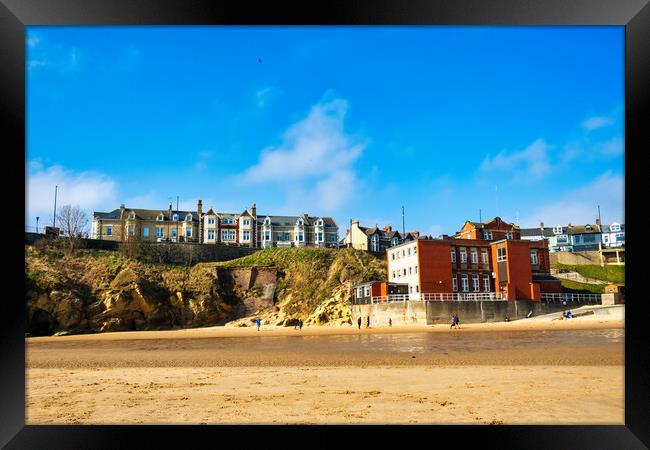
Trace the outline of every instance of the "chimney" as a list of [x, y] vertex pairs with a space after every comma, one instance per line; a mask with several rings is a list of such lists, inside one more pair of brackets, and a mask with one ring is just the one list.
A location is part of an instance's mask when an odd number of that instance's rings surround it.
[[383, 231], [388, 233], [391, 232], [392, 232], [392, 226], [391, 226], [388, 225], [383, 228]]
[[356, 225], [354, 224], [358, 225], [359, 223], [359, 221], [357, 220], [352, 220], [352, 225]]
[[540, 229], [543, 230], [544, 228], [544, 222], [541, 222], [540, 220]]
[[418, 238], [420, 235], [419, 231], [411, 231], [410, 233], [414, 238]]
[[197, 206], [198, 226], [198, 241], [200, 244], [203, 243], [203, 231], [202, 210], [202, 200], [200, 199], [199, 198]]
[[256, 205], [254, 202], [251, 207], [251, 215], [255, 218], [257, 217], [256, 212]]
[[599, 226], [601, 225], [600, 220], [601, 219], [596, 218], [595, 221], [596, 225]]
[[202, 215], [202, 200], [200, 199], [198, 200], [197, 209], [197, 213], [199, 217], [199, 219]]
[[120, 207], [120, 219], [122, 219], [124, 214], [125, 209], [125, 205], [123, 204], [121, 204]]

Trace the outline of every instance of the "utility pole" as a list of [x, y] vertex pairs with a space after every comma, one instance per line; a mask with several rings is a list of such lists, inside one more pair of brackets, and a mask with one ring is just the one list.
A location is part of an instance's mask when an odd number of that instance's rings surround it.
[[37, 215], [36, 220], [36, 233], [38, 233], [38, 226], [39, 218]]
[[56, 205], [57, 197], [58, 185], [55, 185], [55, 190], [54, 209], [54, 213], [53, 224], [53, 228], [57, 227], [56, 226]]
[[403, 228], [403, 232], [402, 239], [404, 239], [406, 233], [405, 232], [405, 221], [404, 206], [402, 206], [402, 210]]
[[479, 223], [483, 222], [482, 221], [482, 212], [480, 208], [479, 210]]
[[600, 207], [598, 204], [598, 217], [600, 226], [602, 226], [601, 217]]

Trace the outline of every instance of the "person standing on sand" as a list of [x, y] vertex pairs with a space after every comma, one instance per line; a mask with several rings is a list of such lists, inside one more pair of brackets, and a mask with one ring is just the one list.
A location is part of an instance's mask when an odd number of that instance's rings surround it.
[[359, 330], [361, 327], [362, 319], [360, 315], [357, 320], [358, 328]]
[[370, 326], [370, 316], [368, 315], [366, 319], [366, 328], [369, 328]]
[[392, 318], [389, 318], [388, 324], [389, 322], [389, 327], [392, 327]]
[[303, 326], [303, 322], [300, 318], [299, 321], [299, 330], [300, 332]]
[[258, 318], [256, 321], [257, 330], [260, 331], [261, 320]]

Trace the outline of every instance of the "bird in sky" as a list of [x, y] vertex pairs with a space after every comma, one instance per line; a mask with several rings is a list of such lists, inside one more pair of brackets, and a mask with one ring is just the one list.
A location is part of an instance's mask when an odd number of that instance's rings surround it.
[[262, 63], [262, 61], [259, 57], [257, 61], [260, 63]]

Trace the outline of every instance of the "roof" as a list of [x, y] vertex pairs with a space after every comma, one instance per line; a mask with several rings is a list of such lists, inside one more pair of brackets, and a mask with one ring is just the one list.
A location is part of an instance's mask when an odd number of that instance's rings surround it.
[[538, 228], [521, 228], [520, 231], [521, 237], [532, 237], [537, 236], [550, 237], [554, 236], [553, 227], [545, 227], [544, 229]]
[[600, 226], [596, 225], [588, 225], [590, 224], [585, 225], [569, 226], [569, 233], [572, 234], [590, 234], [601, 233], [601, 231]]
[[[606, 233], [608, 232], [612, 232], [611, 227], [611, 225], [603, 225], [602, 227], [602, 231]], [[620, 226], [620, 231], [625, 231], [625, 224], [619, 224]], [[617, 230], [616, 232], [618, 232]]]
[[[158, 210], [142, 209], [124, 208], [125, 214], [128, 216], [131, 212], [135, 213], [137, 219], [144, 220], [150, 220], [155, 221], [161, 213], [163, 216], [163, 221], [170, 221], [169, 210]], [[121, 209], [119, 208], [109, 212], [93, 212], [93, 219], [112, 220], [120, 220]], [[191, 213], [192, 221], [198, 222], [198, 213], [195, 211], [172, 210], [171, 215], [178, 214], [178, 221], [184, 221], [187, 215]]]
[[[305, 219], [304, 216], [283, 216], [269, 215], [257, 214], [257, 224], [263, 224], [266, 217], [269, 217], [271, 221], [271, 226], [278, 226], [293, 227], [299, 219]], [[338, 227], [335, 221], [330, 217], [319, 217], [307, 216], [307, 220], [305, 220], [305, 225], [308, 226], [313, 226], [317, 219], [322, 218], [325, 228]]]

